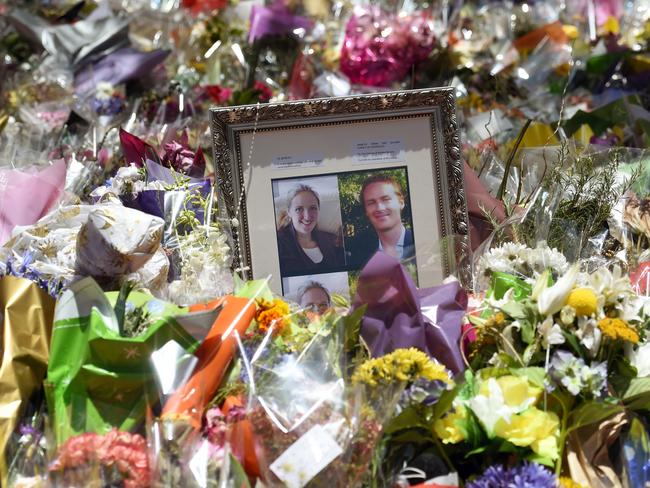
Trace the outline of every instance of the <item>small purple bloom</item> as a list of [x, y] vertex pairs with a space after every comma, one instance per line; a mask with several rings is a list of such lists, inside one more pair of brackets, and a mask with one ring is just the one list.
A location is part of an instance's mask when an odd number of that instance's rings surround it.
[[526, 462], [521, 465], [506, 469], [501, 465], [496, 465], [488, 467], [481, 476], [465, 485], [468, 488], [557, 488], [557, 479], [553, 473], [539, 464]]

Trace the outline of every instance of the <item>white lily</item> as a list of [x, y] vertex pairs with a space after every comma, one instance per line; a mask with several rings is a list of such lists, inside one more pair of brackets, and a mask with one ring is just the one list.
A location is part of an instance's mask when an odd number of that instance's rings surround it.
[[552, 345], [559, 345], [565, 343], [565, 338], [562, 333], [562, 329], [558, 324], [554, 323], [553, 318], [549, 315], [542, 323], [538, 325], [538, 330], [542, 337], [542, 343], [543, 347], [547, 349]]
[[471, 409], [485, 428], [488, 435], [492, 436], [495, 424], [502, 418], [509, 424], [511, 416], [515, 413], [515, 409], [506, 405], [503, 393], [497, 381], [493, 378], [488, 378], [488, 388], [489, 396], [477, 395], [469, 400], [468, 404]]
[[547, 280], [546, 273], [542, 274], [535, 285], [534, 290], [537, 294], [537, 301], [539, 313], [544, 316], [550, 316], [560, 311], [565, 304], [568, 296], [576, 282], [579, 267], [575, 265], [570, 268], [568, 272], [558, 279], [556, 283], [548, 288], [545, 283], [541, 284], [539, 280]]

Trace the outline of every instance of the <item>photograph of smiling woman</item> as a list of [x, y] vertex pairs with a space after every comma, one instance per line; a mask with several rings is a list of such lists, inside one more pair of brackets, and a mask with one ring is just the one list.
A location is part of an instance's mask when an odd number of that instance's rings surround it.
[[321, 209], [321, 200], [317, 191], [312, 187], [303, 183], [297, 183], [286, 195], [286, 214], [277, 233], [279, 261], [282, 276], [318, 272], [324, 272], [339, 268], [345, 265], [344, 251], [339, 242], [339, 238], [334, 234], [318, 229], [318, 222]]

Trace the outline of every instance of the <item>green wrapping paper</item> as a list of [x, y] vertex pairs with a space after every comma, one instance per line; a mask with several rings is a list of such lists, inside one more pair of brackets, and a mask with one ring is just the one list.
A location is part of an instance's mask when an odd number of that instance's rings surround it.
[[72, 436], [84, 432], [104, 433], [115, 427], [129, 432], [144, 420], [147, 404], [159, 396], [151, 364], [151, 354], [172, 340], [189, 352], [194, 352], [199, 342], [176, 321], [188, 310], [161, 301], [143, 293], [133, 292], [128, 297], [127, 308], [144, 307], [151, 316], [151, 324], [143, 334], [136, 337], [121, 337], [113, 309], [118, 292], [104, 294], [94, 281], [85, 278], [63, 294], [57, 305], [46, 384], [46, 396], [57, 444]]
[[511, 274], [500, 272], [493, 272], [492, 275], [490, 287], [487, 293], [488, 296], [491, 296], [496, 299], [502, 299], [507, 291], [512, 288], [514, 290], [513, 297], [517, 302], [527, 297], [532, 293], [532, 289], [531, 285]]
[[7, 467], [4, 455], [7, 443], [30, 397], [40, 389], [47, 370], [49, 343], [52, 328], [55, 300], [28, 279], [5, 276], [0, 279], [0, 309], [2, 313], [0, 351], [0, 485], [6, 486]]

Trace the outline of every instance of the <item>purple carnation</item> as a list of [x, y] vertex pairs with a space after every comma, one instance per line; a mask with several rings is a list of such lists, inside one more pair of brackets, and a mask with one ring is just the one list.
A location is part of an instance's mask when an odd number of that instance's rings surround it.
[[539, 464], [525, 462], [524, 464], [507, 469], [500, 465], [495, 465], [487, 468], [481, 476], [465, 486], [468, 488], [557, 488], [557, 480], [554, 474]]

